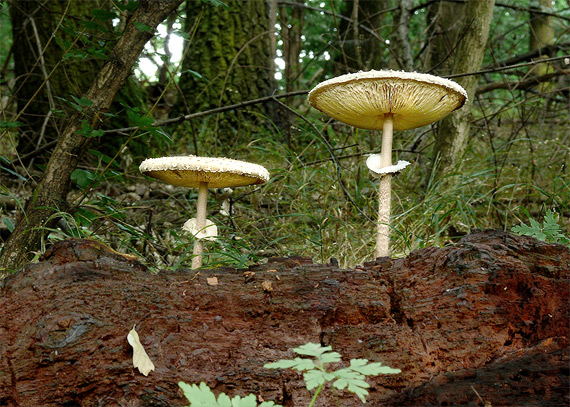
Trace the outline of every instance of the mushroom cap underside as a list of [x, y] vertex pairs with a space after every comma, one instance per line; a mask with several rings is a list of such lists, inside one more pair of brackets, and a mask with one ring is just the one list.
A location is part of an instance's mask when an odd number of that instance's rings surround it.
[[387, 114], [392, 116], [394, 130], [404, 130], [424, 126], [439, 120], [463, 105], [467, 99], [466, 91], [455, 82], [432, 75], [395, 71], [370, 71], [344, 75], [319, 83], [309, 94], [309, 102], [315, 108], [342, 122], [361, 128], [375, 130], [382, 130]]
[[221, 158], [190, 156], [181, 156], [179, 157], [164, 157], [147, 159], [142, 162], [139, 168], [142, 173], [165, 182], [176, 186], [191, 187], [199, 187], [203, 182], [207, 183], [209, 188], [236, 187], [263, 183], [269, 180], [269, 173], [262, 165], [226, 158]]

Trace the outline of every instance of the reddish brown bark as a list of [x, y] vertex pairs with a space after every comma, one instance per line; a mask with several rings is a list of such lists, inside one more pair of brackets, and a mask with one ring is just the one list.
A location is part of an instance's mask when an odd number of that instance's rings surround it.
[[[570, 249], [493, 231], [469, 235], [452, 247], [419, 249], [405, 259], [366, 264], [353, 270], [342, 270], [332, 265], [317, 265], [304, 258], [273, 259], [267, 264], [250, 267], [253, 276], [231, 268], [194, 271], [164, 271], [155, 276], [137, 262], [89, 241], [67, 241], [57, 245], [39, 262], [6, 279], [0, 305], [0, 406], [188, 406], [176, 383], [181, 380], [191, 383], [205, 382], [216, 391], [232, 395], [253, 393], [286, 406], [307, 406], [310, 396], [296, 372], [263, 369], [263, 363], [294, 357], [289, 349], [310, 341], [331, 345], [346, 358], [365, 358], [402, 369], [402, 374], [372, 378], [368, 406], [482, 405], [485, 400], [496, 406], [560, 406], [568, 404], [568, 366]], [[146, 377], [132, 368], [132, 351], [125, 337], [134, 325], [156, 369]], [[326, 390], [317, 406], [357, 406], [361, 402], [351, 394]], [[206, 277], [217, 276], [219, 285], [208, 285]], [[270, 280], [273, 291], [263, 290], [262, 282]]]

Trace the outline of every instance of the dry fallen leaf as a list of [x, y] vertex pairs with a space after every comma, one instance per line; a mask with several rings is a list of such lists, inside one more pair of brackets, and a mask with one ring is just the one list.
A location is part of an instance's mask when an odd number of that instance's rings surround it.
[[212, 278], [207, 278], [207, 284], [211, 286], [215, 286], [218, 285], [218, 278], [216, 277], [210, 277]]
[[256, 273], [252, 271], [247, 271], [243, 273], [243, 277], [245, 278], [245, 282], [247, 283], [252, 281], [253, 280]]
[[155, 369], [155, 367], [153, 363], [148, 356], [144, 348], [140, 342], [138, 333], [135, 331], [136, 324], [127, 336], [128, 343], [133, 347], [133, 363], [134, 367], [139, 369], [139, 370], [143, 375], [148, 376], [149, 372]]
[[266, 280], [262, 282], [261, 287], [262, 287], [264, 291], [269, 292], [273, 291], [273, 287], [271, 282], [268, 280]]

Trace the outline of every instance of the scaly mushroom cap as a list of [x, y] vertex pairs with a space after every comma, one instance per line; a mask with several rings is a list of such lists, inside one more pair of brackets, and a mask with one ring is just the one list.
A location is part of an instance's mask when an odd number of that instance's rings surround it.
[[364, 129], [379, 130], [383, 128], [385, 114], [392, 114], [394, 130], [405, 130], [423, 126], [437, 121], [463, 105], [467, 99], [466, 91], [455, 82], [434, 75], [385, 70], [347, 74], [322, 82], [309, 92], [309, 103], [317, 109], [342, 122]]
[[263, 166], [243, 161], [225, 158], [198, 157], [190, 155], [191, 156], [169, 157], [153, 158], [144, 160], [139, 167], [140, 171], [144, 174], [176, 186], [193, 187], [199, 187], [201, 183], [206, 182], [209, 188], [235, 187], [248, 185], [265, 183], [269, 178], [269, 173]]

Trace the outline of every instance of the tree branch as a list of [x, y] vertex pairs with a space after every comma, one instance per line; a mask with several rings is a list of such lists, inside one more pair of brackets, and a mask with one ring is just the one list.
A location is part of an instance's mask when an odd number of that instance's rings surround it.
[[[191, 114], [179, 116], [175, 118], [163, 120], [152, 124], [153, 127], [157, 127], [179, 123], [192, 119], [242, 108], [255, 104], [267, 102], [277, 99], [286, 98], [293, 96], [304, 95], [308, 94], [308, 90], [302, 90], [279, 95], [273, 95], [225, 106]], [[138, 126], [124, 128], [105, 130], [104, 133], [130, 132], [138, 129]]]
[[562, 70], [550, 73], [539, 76], [533, 77], [525, 80], [513, 82], [504, 81], [489, 83], [489, 84], [478, 87], [475, 93], [476, 96], [498, 89], [524, 90], [537, 85], [541, 83], [550, 81], [553, 78], [564, 75], [570, 75], [570, 71], [566, 70], [567, 71]]
[[[570, 22], [570, 18], [564, 16], [553, 12], [549, 12], [538, 9], [534, 9], [529, 7], [519, 6], [514, 5], [500, 2], [495, 3], [496, 6], [511, 9], [513, 10], [526, 12], [559, 18]], [[425, 8], [432, 4], [444, 1], [452, 3], [467, 3], [467, 0], [430, 0], [415, 7], [410, 10], [412, 14], [417, 11]]]

